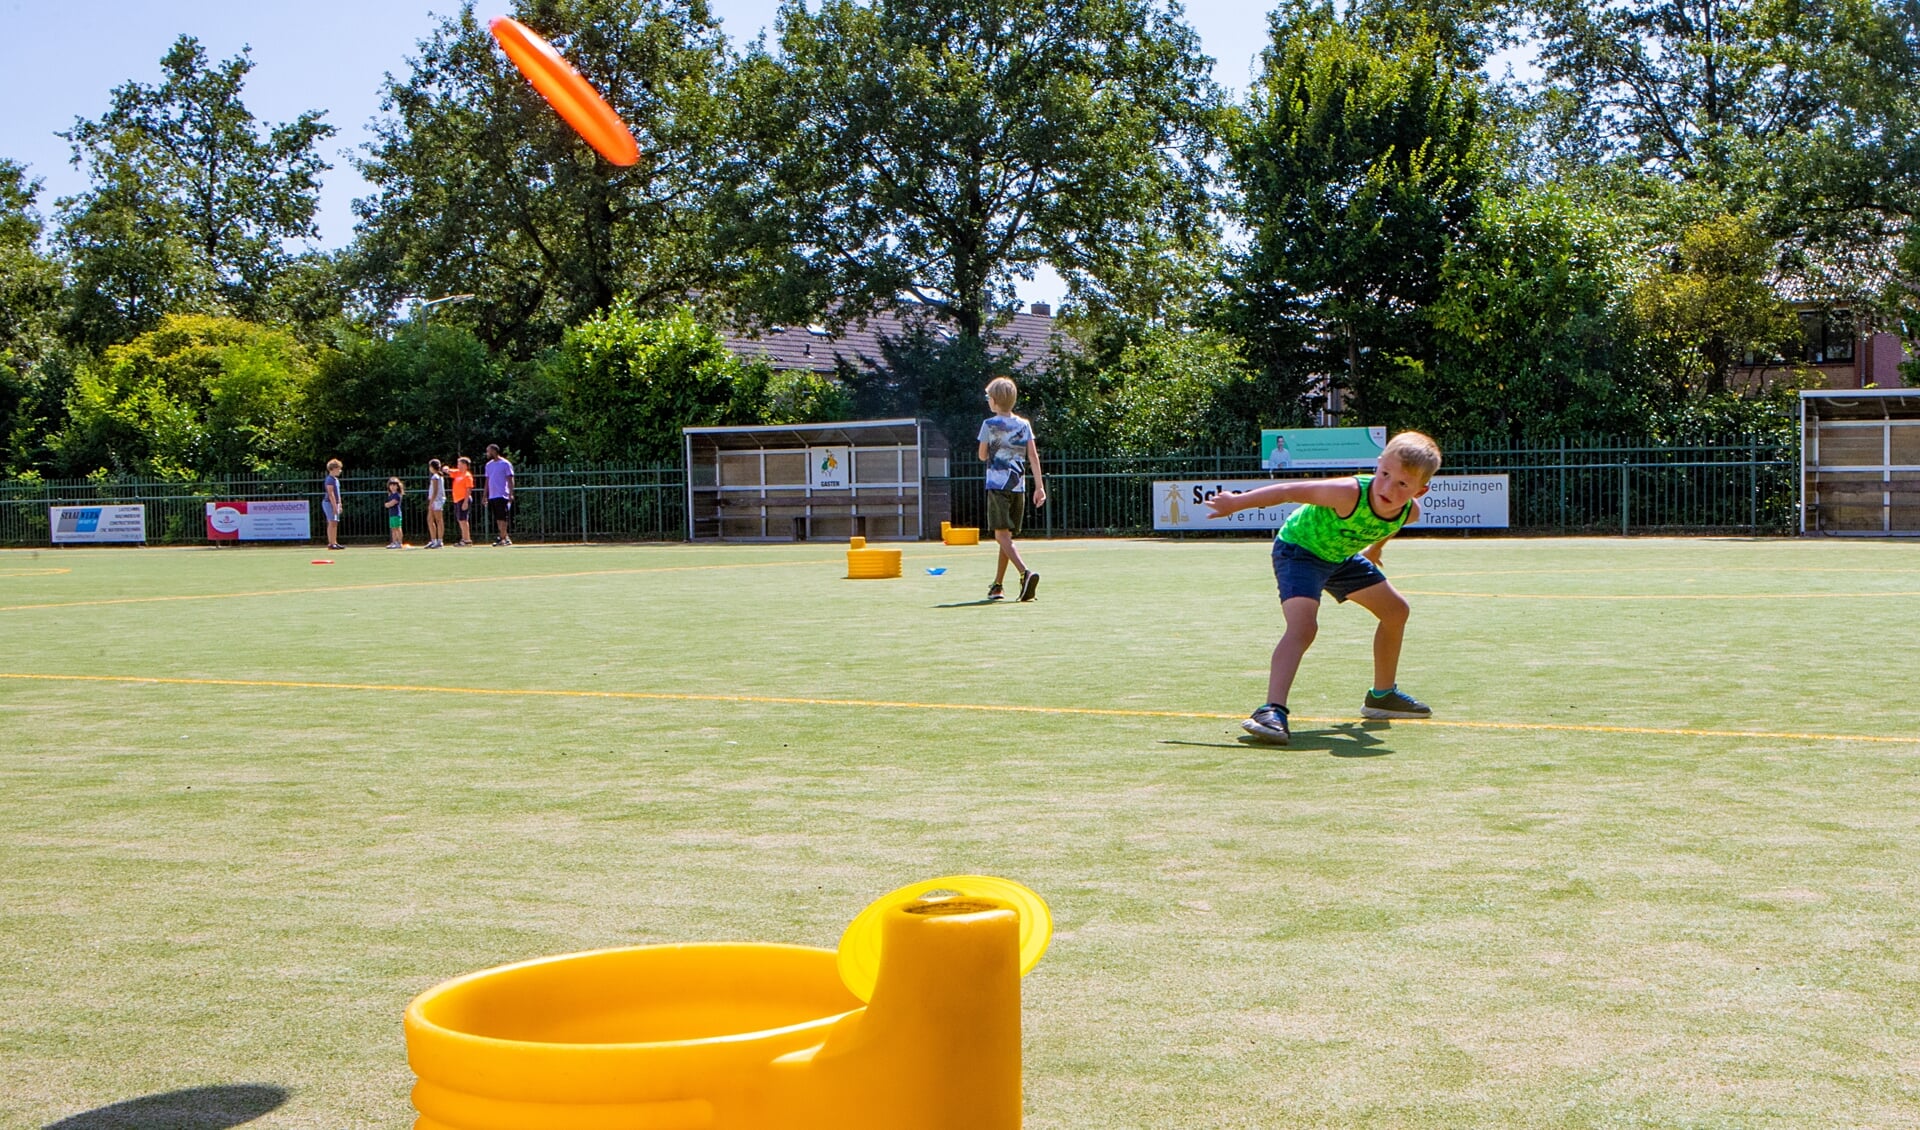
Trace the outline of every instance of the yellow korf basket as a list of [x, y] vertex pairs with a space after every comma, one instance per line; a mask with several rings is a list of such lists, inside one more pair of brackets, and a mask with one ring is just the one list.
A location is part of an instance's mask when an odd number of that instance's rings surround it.
[[902, 551], [897, 549], [857, 548], [848, 550], [848, 579], [874, 579], [897, 578], [902, 575]]

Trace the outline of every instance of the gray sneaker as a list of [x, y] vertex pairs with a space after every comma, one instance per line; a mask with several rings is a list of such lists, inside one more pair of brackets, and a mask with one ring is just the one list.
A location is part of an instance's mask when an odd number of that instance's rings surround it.
[[1035, 599], [1040, 578], [1038, 571], [1030, 571], [1023, 578], [1020, 586], [1018, 600], [1022, 602], [1029, 602]]
[[1256, 709], [1248, 719], [1242, 721], [1241, 728], [1255, 740], [1265, 744], [1284, 746], [1290, 744], [1290, 732], [1288, 724], [1288, 712], [1286, 707], [1268, 703]]
[[1432, 711], [1427, 705], [1395, 689], [1383, 696], [1377, 695], [1370, 689], [1363, 700], [1362, 716], [1369, 719], [1414, 719], [1431, 717]]

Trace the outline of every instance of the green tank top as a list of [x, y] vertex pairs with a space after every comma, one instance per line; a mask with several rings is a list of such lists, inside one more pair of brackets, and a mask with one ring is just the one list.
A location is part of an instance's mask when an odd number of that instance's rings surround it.
[[1412, 507], [1411, 501], [1393, 519], [1383, 519], [1374, 514], [1370, 501], [1370, 486], [1374, 475], [1355, 475], [1360, 491], [1358, 501], [1351, 516], [1342, 518], [1331, 508], [1313, 504], [1303, 505], [1290, 514], [1277, 535], [1280, 540], [1299, 546], [1327, 561], [1344, 561], [1374, 543], [1396, 534], [1410, 518]]

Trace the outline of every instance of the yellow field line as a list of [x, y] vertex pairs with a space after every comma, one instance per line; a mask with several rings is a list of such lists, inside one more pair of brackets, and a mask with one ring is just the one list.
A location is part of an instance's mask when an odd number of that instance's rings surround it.
[[[499, 581], [514, 581], [631, 575], [686, 571], [747, 569], [814, 565], [840, 567], [844, 564], [838, 556], [822, 556], [817, 558], [760, 562], [639, 567], [582, 571], [385, 582], [218, 593], [166, 595], [4, 605], [0, 605], [0, 612], [172, 602], [217, 600], [400, 588], [477, 584]], [[945, 547], [928, 545], [929, 553], [915, 553], [911, 559], [915, 561], [934, 560], [954, 555], [948, 551], [974, 547]], [[1057, 547], [1048, 551], [1049, 556], [1056, 553], [1083, 551], [1085, 547]]]
[[477, 584], [501, 581], [516, 581], [644, 574], [685, 571], [765, 568], [838, 563], [822, 559], [816, 560], [642, 567], [569, 572], [432, 579], [218, 593], [166, 595], [10, 605], [0, 605], [0, 612], [167, 602], [215, 600], [398, 588]]
[[[0, 680], [347, 691], [483, 696], [827, 706], [934, 711], [1205, 720], [1238, 720], [1241, 715], [1209, 712], [998, 704], [950, 703], [709, 693], [574, 690], [568, 689], [456, 687], [427, 685], [141, 676], [16, 673], [0, 672]], [[1532, 731], [1877, 743], [1892, 744], [1920, 744], [1920, 737], [1647, 727], [1553, 723], [1485, 722], [1425, 719], [1396, 720], [1395, 724], [1492, 731]], [[1350, 718], [1332, 719], [1293, 715], [1293, 721], [1321, 723], [1352, 723]]]

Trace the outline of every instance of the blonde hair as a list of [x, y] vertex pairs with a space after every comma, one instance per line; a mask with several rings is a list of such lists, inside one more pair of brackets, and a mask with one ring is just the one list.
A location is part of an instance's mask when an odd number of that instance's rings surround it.
[[992, 378], [986, 387], [986, 394], [992, 407], [1001, 412], [1010, 412], [1016, 404], [1018, 392], [1015, 382], [1006, 376]]
[[337, 459], [330, 459], [326, 466], [329, 471], [336, 471], [343, 468], [341, 460]]
[[1441, 468], [1442, 456], [1438, 445], [1431, 437], [1416, 431], [1406, 431], [1394, 435], [1383, 451], [1381, 458], [1392, 457], [1405, 469], [1421, 471], [1430, 478]]

